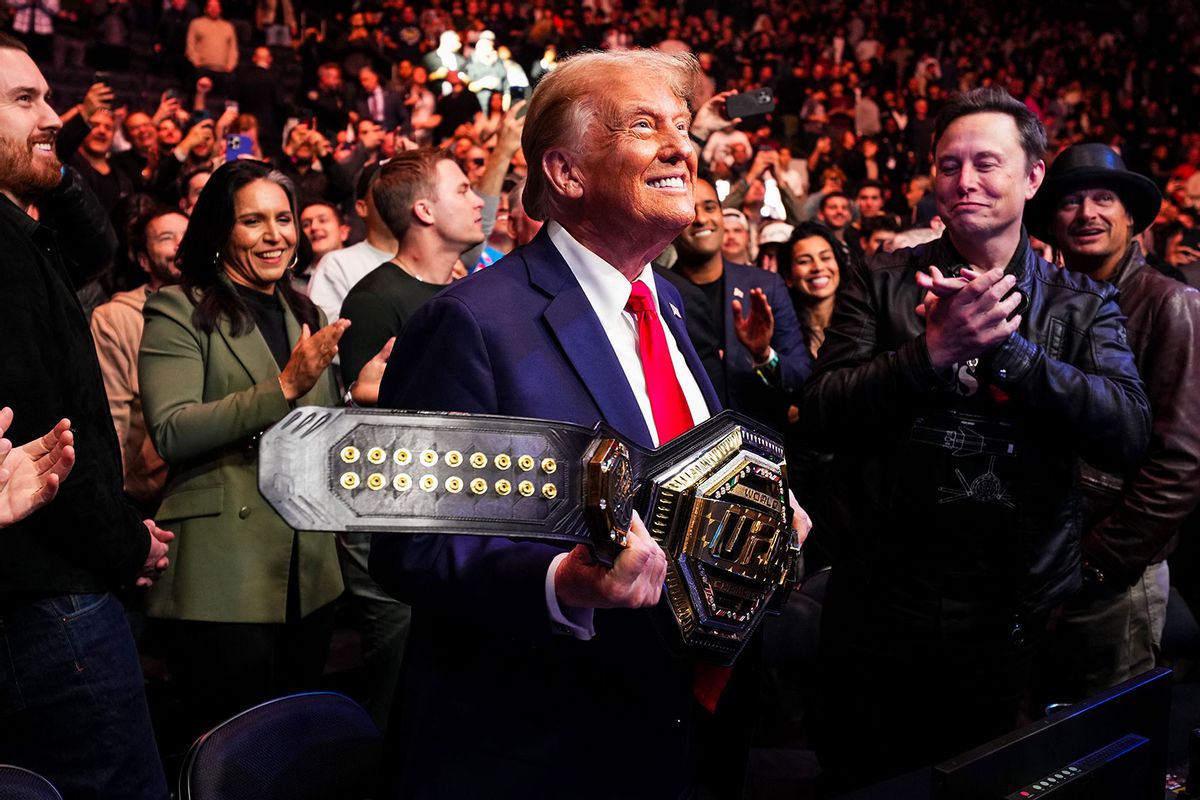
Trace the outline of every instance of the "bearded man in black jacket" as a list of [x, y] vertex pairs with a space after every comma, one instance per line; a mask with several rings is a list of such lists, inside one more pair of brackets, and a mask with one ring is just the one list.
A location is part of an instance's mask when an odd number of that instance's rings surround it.
[[[74, 293], [73, 282], [106, 263], [116, 250], [116, 237], [99, 204], [71, 170], [63, 170], [53, 148], [62, 123], [47, 103], [47, 83], [21, 43], [0, 33], [0, 241], [5, 242], [0, 261], [0, 404], [14, 411], [9, 435], [13, 441], [33, 441], [48, 430], [73, 439], [74, 471], [62, 481], [58, 499], [0, 531], [0, 665], [0, 763], [17, 763], [47, 776], [66, 798], [166, 798], [167, 791], [151, 728], [136, 649], [114, 590], [124, 584], [148, 585], [166, 566], [167, 542], [173, 535], [142, 519], [123, 496], [120, 454], [87, 321]], [[65, 417], [75, 425], [70, 435], [58, 423]]]

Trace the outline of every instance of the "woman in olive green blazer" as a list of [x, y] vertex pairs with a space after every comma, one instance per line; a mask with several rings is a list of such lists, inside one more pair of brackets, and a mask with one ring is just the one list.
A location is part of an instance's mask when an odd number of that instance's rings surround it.
[[298, 405], [334, 405], [338, 397], [330, 365], [345, 321], [321, 327], [319, 311], [289, 285], [289, 267], [311, 259], [311, 248], [300, 229], [294, 193], [286, 178], [260, 162], [236, 161], [217, 169], [201, 194], [178, 253], [182, 285], [159, 290], [147, 300], [139, 366], [145, 416], [154, 444], [171, 470], [157, 522], [176, 533], [167, 570], [146, 597], [149, 617], [173, 621], [162, 625], [170, 669], [184, 694], [188, 737], [253, 703], [293, 691], [317, 687], [333, 627], [332, 604], [343, 588], [332, 534], [294, 531], [265, 503], [258, 490], [256, 437]]

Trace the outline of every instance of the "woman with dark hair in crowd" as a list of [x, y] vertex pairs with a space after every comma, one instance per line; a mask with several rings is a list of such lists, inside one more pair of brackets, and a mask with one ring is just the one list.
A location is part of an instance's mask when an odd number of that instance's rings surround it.
[[[829, 227], [817, 222], [805, 222], [795, 227], [779, 260], [779, 270], [787, 285], [810, 353], [816, 359], [832, 316], [842, 276], [847, 275], [850, 265], [845, 261], [840, 244]], [[799, 437], [799, 410], [794, 406], [789, 412], [789, 428], [787, 432], [789, 475], [799, 500], [815, 521], [823, 519], [827, 512], [825, 503], [829, 495], [833, 455], [815, 450]], [[822, 536], [811, 537], [806, 542], [806, 569], [815, 570], [832, 563], [833, 545]]]
[[831, 319], [841, 277], [848, 267], [843, 259], [842, 248], [831, 230], [821, 223], [809, 222], [795, 226], [780, 263], [780, 272], [789, 288], [810, 352], [815, 359]]
[[264, 501], [257, 488], [256, 442], [260, 433], [300, 405], [334, 405], [339, 397], [330, 364], [348, 322], [341, 320], [322, 327], [321, 311], [290, 285], [289, 271], [307, 266], [313, 251], [300, 226], [294, 189], [287, 178], [263, 162], [239, 160], [217, 168], [199, 197], [178, 253], [182, 285], [162, 289], [149, 298], [139, 364], [144, 410], [149, 432], [171, 471], [157, 519], [176, 533], [169, 570], [147, 596], [148, 616], [171, 622], [160, 625], [169, 665], [183, 696], [187, 718], [180, 733], [189, 736], [254, 703], [292, 691], [315, 688], [321, 676], [333, 627], [333, 602], [343, 591], [333, 536], [292, 530]]

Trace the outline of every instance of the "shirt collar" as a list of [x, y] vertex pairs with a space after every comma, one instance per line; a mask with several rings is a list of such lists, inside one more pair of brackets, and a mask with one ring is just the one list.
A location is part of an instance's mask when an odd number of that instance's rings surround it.
[[[390, 261], [395, 257], [396, 253], [389, 253], [372, 245], [370, 242], [365, 239], [358, 243], [366, 253], [372, 258], [377, 258], [380, 263]], [[350, 247], [358, 247], [358, 245], [353, 245]]]
[[[948, 233], [944, 232], [933, 244], [934, 260], [937, 266], [944, 270], [951, 267], [965, 265], [965, 259], [958, 253]], [[1027, 256], [1030, 248], [1027, 230], [1022, 226], [1018, 244], [1006, 267], [1005, 272], [1016, 276], [1019, 282], [1024, 276]]]
[[[548, 236], [555, 247], [562, 256], [587, 297], [591, 306], [603, 320], [618, 317], [624, 310], [631, 294], [631, 283], [613, 266], [581, 244], [557, 222], [552, 220], [547, 223]], [[646, 284], [650, 290], [658, 311], [658, 300], [653, 271], [648, 263], [636, 279]]]
[[1110, 283], [1121, 289], [1126, 278], [1147, 265], [1139, 243], [1136, 241], [1132, 241], [1125, 256], [1109, 279]]

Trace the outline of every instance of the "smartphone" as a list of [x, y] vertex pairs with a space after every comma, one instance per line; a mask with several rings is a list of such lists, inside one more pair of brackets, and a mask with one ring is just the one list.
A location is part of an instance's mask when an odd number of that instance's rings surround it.
[[226, 100], [224, 106], [226, 111], [232, 110], [237, 114], [239, 107], [238, 101], [234, 100]]
[[1184, 231], [1179, 245], [1195, 249], [1200, 249], [1200, 227], [1193, 227]]
[[174, 88], [170, 88], [165, 91], [165, 98], [169, 100], [174, 100], [178, 102], [183, 102], [184, 98], [182, 92], [178, 89]]
[[742, 118], [771, 112], [775, 110], [776, 104], [772, 88], [765, 87], [734, 95], [726, 99], [726, 116], [730, 119]]
[[511, 101], [514, 102], [525, 99], [528, 87], [520, 86], [512, 86], [509, 90]]
[[225, 139], [226, 150], [225, 148], [226, 161], [233, 161], [243, 157], [253, 157], [253, 142], [251, 138], [237, 134], [226, 134]]
[[98, 70], [93, 73], [92, 80], [92, 84], [102, 83], [111, 87], [111, 73], [103, 70]]

